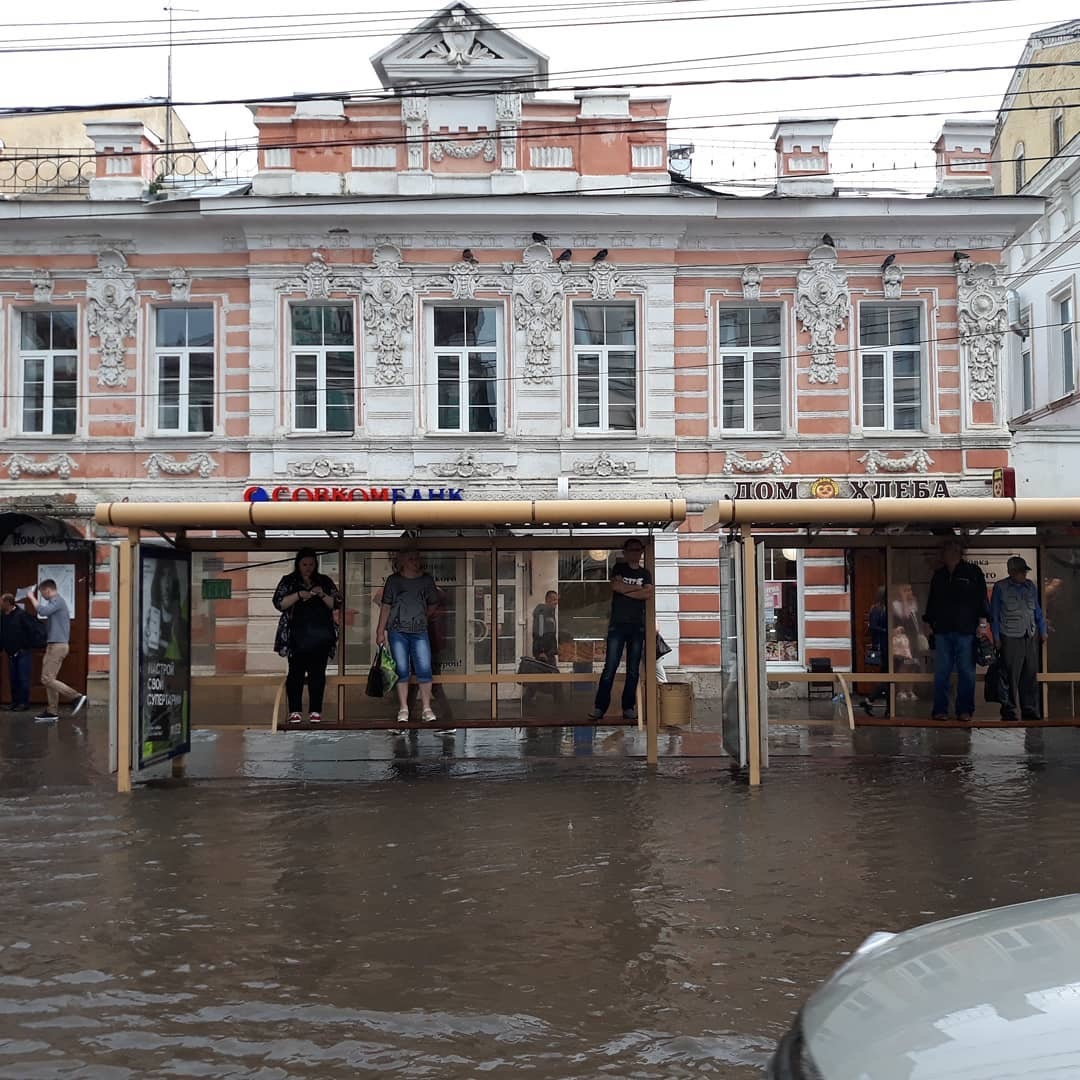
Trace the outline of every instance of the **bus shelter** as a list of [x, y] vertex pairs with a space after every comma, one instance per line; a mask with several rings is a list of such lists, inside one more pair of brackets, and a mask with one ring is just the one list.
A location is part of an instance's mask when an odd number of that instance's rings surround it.
[[[441, 728], [585, 725], [605, 651], [610, 571], [626, 539], [637, 536], [645, 547], [644, 565], [655, 571], [655, 534], [685, 521], [686, 503], [676, 499], [631, 500], [107, 503], [95, 509], [99, 525], [127, 533], [117, 541], [113, 580], [113, 704], [118, 791], [128, 791], [139, 773], [169, 760], [180, 764], [190, 747], [190, 726], [216, 726], [222, 719], [292, 732], [307, 728], [280, 725], [285, 662], [272, 651], [278, 615], [270, 601], [278, 579], [292, 570], [296, 549], [312, 546], [341, 593], [338, 649], [330, 667], [324, 715], [333, 729], [396, 730], [420, 727], [419, 721], [397, 724], [389, 700], [365, 696], [383, 582], [403, 544], [419, 549], [439, 592], [439, 608], [430, 625], [434, 657], [434, 697]], [[657, 762], [659, 707], [656, 679], [656, 634], [646, 632], [638, 723], [645, 727], [648, 763]], [[554, 593], [559, 594], [557, 655], [550, 664], [535, 663], [532, 615]], [[647, 602], [646, 627], [656, 626], [655, 598]], [[602, 726], [623, 723], [617, 710]]]
[[[721, 685], [723, 745], [757, 785], [768, 762], [769, 718], [778, 719], [782, 703], [771, 689], [779, 685], [833, 683], [834, 701], [850, 726], [927, 727], [1080, 727], [1075, 691], [1080, 668], [1074, 644], [1080, 624], [1080, 498], [987, 498], [857, 499], [822, 498], [786, 500], [725, 500], [706, 509], [705, 528], [720, 532]], [[972, 723], [930, 719], [934, 658], [924, 614], [931, 575], [940, 564], [941, 545], [947, 536], [959, 536], [970, 560], [983, 567], [989, 587], [1005, 576], [1008, 556], [1021, 555], [1032, 568], [1049, 628], [1040, 659], [1041, 719], [1003, 722], [998, 705], [983, 701], [983, 668], [978, 669], [977, 710]], [[766, 567], [771, 552], [793, 559], [796, 552], [830, 555], [843, 564], [846, 633], [850, 632], [849, 664], [824, 657], [815, 665], [812, 648], [806, 652], [806, 671], [777, 673], [766, 664], [766, 647], [773, 620]], [[874, 603], [884, 603], [888, 619], [888, 644], [878, 665], [869, 664], [868, 612]]]

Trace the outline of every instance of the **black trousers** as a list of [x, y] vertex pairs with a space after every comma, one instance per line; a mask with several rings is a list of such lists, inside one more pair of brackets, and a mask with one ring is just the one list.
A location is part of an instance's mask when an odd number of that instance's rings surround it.
[[309, 712], [321, 713], [326, 683], [326, 669], [329, 657], [329, 649], [308, 653], [294, 653], [288, 657], [288, 671], [286, 681], [286, 689], [289, 713], [298, 713], [302, 711], [304, 684], [308, 685]]

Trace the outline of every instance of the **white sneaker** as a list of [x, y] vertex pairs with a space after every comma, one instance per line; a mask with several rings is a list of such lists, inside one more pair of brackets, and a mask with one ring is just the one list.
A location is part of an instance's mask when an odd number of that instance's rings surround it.
[[408, 708], [402, 708], [397, 711], [397, 723], [407, 723], [409, 720], [409, 712]]
[[437, 719], [436, 715], [432, 709], [428, 708], [423, 710], [421, 717], [422, 721], [426, 723], [434, 723]]

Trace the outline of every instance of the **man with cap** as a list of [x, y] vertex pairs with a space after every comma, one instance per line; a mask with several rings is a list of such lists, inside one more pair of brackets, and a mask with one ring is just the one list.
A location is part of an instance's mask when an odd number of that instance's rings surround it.
[[1046, 641], [1047, 631], [1045, 618], [1040, 604], [1037, 585], [1028, 579], [1029, 566], [1021, 556], [1012, 556], [1007, 561], [1008, 576], [994, 584], [991, 599], [991, 630], [1007, 679], [1009, 697], [1001, 706], [1001, 720], [1015, 720], [1018, 698], [1021, 718], [1027, 720], [1037, 720], [1040, 716], [1037, 681], [1039, 661], [1039, 643]]

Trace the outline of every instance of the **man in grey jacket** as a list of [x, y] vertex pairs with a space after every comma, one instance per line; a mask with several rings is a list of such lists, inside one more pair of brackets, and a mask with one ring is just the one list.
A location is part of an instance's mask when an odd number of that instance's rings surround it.
[[1037, 720], [1040, 716], [1037, 677], [1039, 665], [1039, 644], [1046, 641], [1047, 633], [1046, 621], [1039, 600], [1037, 585], [1026, 577], [1030, 568], [1021, 556], [1012, 556], [1007, 561], [1008, 577], [994, 583], [991, 599], [991, 626], [995, 645], [999, 651], [999, 662], [1003, 665], [1008, 683], [1009, 698], [1001, 703], [1001, 720], [1016, 720], [1017, 698], [1022, 720]]
[[72, 702], [72, 715], [77, 714], [86, 704], [88, 698], [61, 681], [58, 676], [62, 665], [69, 652], [70, 630], [70, 613], [64, 598], [59, 594], [55, 580], [45, 579], [27, 595], [27, 601], [34, 609], [37, 616], [47, 620], [47, 643], [41, 671], [41, 681], [46, 690], [47, 708], [34, 718], [41, 723], [59, 720], [58, 710], [60, 698]]

